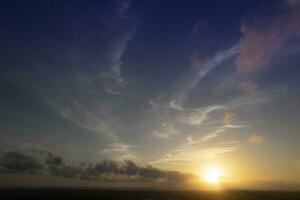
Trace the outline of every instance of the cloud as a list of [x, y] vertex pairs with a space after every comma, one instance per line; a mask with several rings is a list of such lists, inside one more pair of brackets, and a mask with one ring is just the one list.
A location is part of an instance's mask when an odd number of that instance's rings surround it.
[[151, 134], [157, 137], [164, 139], [172, 139], [172, 137], [173, 137], [180, 134], [180, 132], [174, 127], [173, 123], [167, 122], [163, 122], [165, 123], [161, 123], [158, 129], [152, 131]]
[[204, 136], [197, 140], [193, 140], [194, 145], [195, 144], [204, 143], [209, 141], [223, 134], [225, 134], [226, 131], [233, 129], [239, 129], [248, 127], [248, 126], [242, 123], [240, 124], [234, 124], [230, 121], [233, 119], [227, 119], [225, 118], [229, 118], [225, 116], [229, 116], [233, 113], [225, 115], [227, 114], [225, 113], [224, 117], [222, 121], [223, 124], [220, 126], [216, 126], [212, 128], [214, 130], [210, 132], [204, 135]]
[[252, 134], [248, 140], [249, 143], [258, 145], [259, 144], [263, 144], [265, 141], [265, 137], [263, 135], [257, 134], [253, 134], [253, 136]]
[[289, 5], [289, 9], [285, 8], [283, 13], [277, 16], [259, 21], [259, 23], [255, 24], [242, 24], [241, 31], [243, 35], [241, 39], [241, 52], [238, 56], [236, 60], [236, 65], [238, 72], [242, 74], [249, 75], [254, 74], [263, 70], [270, 61], [277, 51], [282, 47], [285, 42], [294, 37], [296, 38], [300, 38], [300, 20], [299, 22], [300, 14], [300, 10], [298, 6], [294, 6], [299, 1], [287, 1]]
[[[122, 63], [121, 59], [127, 47], [128, 42], [132, 39], [135, 34], [136, 30], [136, 27], [134, 27], [130, 29], [129, 28], [128, 32], [118, 38], [112, 46], [110, 54], [108, 56], [111, 62], [111, 76], [112, 80], [115, 80], [117, 84], [117, 85], [114, 86], [118, 86], [122, 87], [127, 84], [126, 83], [122, 76], [121, 68], [122, 64]], [[113, 88], [116, 89], [120, 89], [118, 88]]]
[[225, 112], [223, 117], [223, 121], [222, 119], [224, 125], [227, 126], [227, 125], [231, 125], [233, 120], [234, 120], [234, 119], [236, 115], [236, 113], [230, 112]]
[[123, 170], [122, 169], [122, 173], [124, 173], [130, 176], [131, 175], [136, 175], [138, 172], [140, 168], [138, 168], [140, 167], [136, 165], [136, 163], [131, 160], [125, 160], [125, 166]]
[[150, 163], [159, 166], [171, 167], [174, 168], [181, 167], [196, 163], [205, 160], [215, 158], [217, 155], [234, 151], [241, 145], [238, 141], [229, 141], [220, 143], [212, 144], [203, 144], [203, 141], [199, 140], [198, 141], [188, 140], [183, 144], [179, 147], [166, 154], [161, 158], [155, 160]]
[[112, 26], [110, 28], [118, 33], [111, 45], [108, 52], [109, 52], [107, 56], [109, 60], [110, 64], [110, 72], [103, 74], [114, 82], [110, 86], [110, 90], [106, 90], [108, 93], [113, 94], [108, 91], [114, 91], [114, 93], [120, 93], [123, 88], [127, 83], [122, 75], [122, 57], [126, 50], [129, 42], [134, 36], [136, 32], [138, 24], [138, 20], [134, 19], [133, 17], [129, 15], [130, 8], [133, 1], [131, 0], [120, 0], [117, 8], [118, 12], [118, 17], [111, 22]]
[[282, 89], [278, 89], [274, 90], [268, 89], [270, 90], [266, 90], [258, 91], [254, 93], [249, 93], [245, 95], [240, 96], [225, 104], [229, 109], [234, 109], [243, 108], [241, 109], [253, 108], [264, 104], [271, 101], [272, 100], [279, 97], [280, 94], [284, 92], [283, 91]]
[[0, 156], [0, 171], [3, 173], [37, 173], [42, 167], [41, 163], [40, 163], [32, 157], [21, 153], [19, 152], [6, 152]]
[[145, 166], [139, 166], [132, 160], [119, 161], [109, 160], [103, 160], [100, 162], [93, 163], [87, 162], [79, 164], [65, 162], [62, 157], [54, 155], [50, 152], [46, 158], [36, 158], [32, 156], [28, 156], [21, 152], [6, 152], [1, 154], [0, 161], [0, 165], [1, 173], [19, 173], [24, 174], [31, 173], [40, 174], [47, 173], [53, 176], [91, 180], [99, 180], [103, 181], [107, 180], [126, 181], [130, 180], [143, 181], [154, 181], [158, 180], [166, 182], [184, 182], [195, 177], [192, 175], [183, 173], [176, 171], [168, 171], [153, 167], [151, 165]]
[[[119, 141], [118, 133], [120, 132], [119, 125], [118, 116], [114, 115], [113, 111], [120, 103], [125, 94], [121, 96], [123, 94], [127, 82], [123, 76], [122, 71], [122, 57], [126, 51], [129, 41], [134, 37], [138, 25], [139, 17], [132, 9], [132, 0], [119, 0], [115, 2], [107, 2], [103, 3], [103, 9], [108, 11], [103, 12], [99, 12], [99, 8], [89, 8], [87, 14], [89, 18], [87, 20], [94, 24], [93, 26], [87, 25], [84, 21], [80, 20], [76, 23], [79, 27], [84, 26], [84, 29], [80, 28], [80, 36], [70, 40], [73, 45], [71, 49], [78, 53], [78, 56], [70, 56], [70, 46], [55, 43], [52, 45], [58, 45], [60, 50], [59, 56], [56, 52], [50, 51], [49, 45], [39, 47], [47, 49], [47, 52], [55, 58], [49, 64], [48, 60], [41, 56], [35, 57], [39, 62], [39, 66], [33, 66], [32, 69], [24, 74], [22, 70], [17, 72], [17, 83], [29, 88], [33, 91], [36, 96], [43, 101], [53, 109], [58, 111], [67, 123], [72, 123], [84, 133], [93, 133], [102, 139], [111, 142], [115, 142]], [[70, 19], [77, 18], [71, 15]], [[66, 130], [60, 130], [56, 132], [63, 132]], [[13, 78], [16, 75], [10, 74]], [[78, 39], [82, 41], [79, 44]], [[65, 24], [73, 24], [69, 22]], [[64, 59], [56, 59], [60, 57]]]
[[54, 165], [58, 166], [63, 165], [63, 161], [62, 157], [56, 156], [50, 153], [49, 152], [48, 156], [45, 161], [45, 164], [54, 166]]
[[299, 6], [300, 5], [300, 1], [298, 0], [286, 0], [287, 5], [291, 8], [294, 8]]
[[122, 92], [118, 91], [116, 91], [112, 89], [109, 87], [107, 87], [106, 90], [107, 93], [114, 95], [122, 95]]
[[185, 102], [189, 97], [198, 83], [213, 69], [217, 66], [219, 65], [225, 60], [235, 55], [239, 52], [239, 45], [237, 45], [227, 49], [229, 50], [219, 52], [213, 57], [204, 62], [201, 61], [195, 58], [192, 62], [192, 69], [196, 71], [194, 71], [186, 75], [181, 84], [178, 88], [176, 93], [173, 96], [169, 103], [170, 108], [175, 109], [173, 110], [183, 111], [184, 109], [184, 104]]
[[195, 142], [196, 143], [200, 143], [205, 142], [214, 138], [218, 136], [225, 131], [225, 128], [219, 128], [221, 129], [217, 129], [209, 133], [202, 137], [199, 141]]
[[156, 168], [151, 167], [153, 166], [147, 166], [149, 167], [141, 168], [139, 172], [139, 173], [142, 177], [146, 178], [157, 179], [165, 177], [165, 172]]
[[108, 173], [117, 174], [119, 172], [118, 167], [118, 166], [117, 162], [116, 162], [112, 160], [103, 160], [101, 163], [97, 163], [94, 167], [94, 168], [96, 171], [96, 172], [101, 174], [104, 173]]
[[130, 145], [119, 142], [117, 142], [113, 143], [107, 144], [105, 149], [100, 152], [99, 151], [99, 155], [103, 157], [104, 158], [108, 158], [120, 160], [129, 159], [134, 159], [135, 157], [134, 155], [130, 153], [130, 149], [131, 147]]
[[132, 0], [121, 0], [120, 3], [118, 10], [119, 10], [119, 14], [120, 18], [125, 18], [129, 15], [127, 15], [129, 10], [130, 10], [132, 2], [134, 1]]
[[208, 106], [203, 108], [191, 109], [188, 112], [187, 110], [188, 114], [185, 114], [180, 120], [181, 123], [184, 123], [192, 125], [199, 125], [203, 123], [204, 122], [209, 119], [209, 115], [211, 112], [226, 109], [226, 107], [225, 106], [217, 105], [211, 105], [213, 106]]
[[70, 101], [68, 105], [62, 105], [58, 104], [54, 105], [60, 112], [63, 117], [70, 120], [77, 125], [92, 132], [104, 137], [109, 140], [113, 141], [117, 141], [118, 137], [114, 129], [117, 127], [117, 121], [112, 118], [103, 117], [104, 113], [110, 112], [110, 105], [102, 104], [104, 105], [93, 105], [95, 106], [94, 110], [90, 109], [89, 106], [81, 103], [77, 100], [73, 98], [67, 99]]

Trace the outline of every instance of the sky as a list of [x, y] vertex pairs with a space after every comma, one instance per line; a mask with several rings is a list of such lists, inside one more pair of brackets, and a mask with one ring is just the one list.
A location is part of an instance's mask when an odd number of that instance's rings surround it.
[[274, 189], [299, 189], [300, 183], [300, 66], [300, 0], [205, 1], [187, 0], [183, 1], [165, 0], [116, 0], [104, 1], [11, 0], [1, 1], [0, 11], [0, 186], [33, 186], [154, 187], [161, 188], [173, 185], [176, 189], [193, 188], [203, 189], [208, 185], [201, 177], [206, 168], [217, 166], [222, 169], [222, 187], [235, 188]]

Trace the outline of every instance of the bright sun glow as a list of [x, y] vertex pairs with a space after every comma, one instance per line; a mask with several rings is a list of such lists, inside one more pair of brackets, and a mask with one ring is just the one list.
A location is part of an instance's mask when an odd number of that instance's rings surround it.
[[216, 184], [220, 182], [220, 179], [222, 175], [222, 171], [219, 167], [213, 166], [215, 167], [210, 167], [205, 170], [203, 174], [203, 177], [205, 181], [209, 183]]

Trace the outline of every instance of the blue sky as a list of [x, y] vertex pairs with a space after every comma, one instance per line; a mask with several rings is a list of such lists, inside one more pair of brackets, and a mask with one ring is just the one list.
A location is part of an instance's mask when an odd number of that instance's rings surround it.
[[[209, 163], [218, 163], [228, 169], [228, 181], [246, 180], [298, 182], [300, 177], [299, 137], [299, 63], [300, 43], [299, 4], [298, 0], [280, 1], [167, 1], [136, 1], [132, 0], [100, 1], [19, 1], [1, 1], [0, 38], [1, 42], [0, 73], [1, 96], [0, 101], [0, 146], [3, 156], [12, 151], [32, 156], [33, 152], [50, 152], [65, 159], [65, 163], [100, 162], [104, 159], [118, 161], [131, 160], [142, 166], [150, 165], [156, 169], [196, 174]], [[249, 168], [249, 163], [258, 163], [255, 167]], [[270, 161], [277, 167], [271, 170]], [[1, 165], [5, 174], [5, 164]]]

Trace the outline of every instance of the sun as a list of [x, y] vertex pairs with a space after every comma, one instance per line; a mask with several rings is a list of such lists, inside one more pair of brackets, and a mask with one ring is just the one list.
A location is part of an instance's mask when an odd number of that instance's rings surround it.
[[210, 167], [206, 169], [203, 173], [203, 178], [207, 183], [216, 184], [220, 183], [221, 179], [220, 181], [222, 175], [222, 171], [220, 167], [216, 166], [212, 166], [214, 167]]

